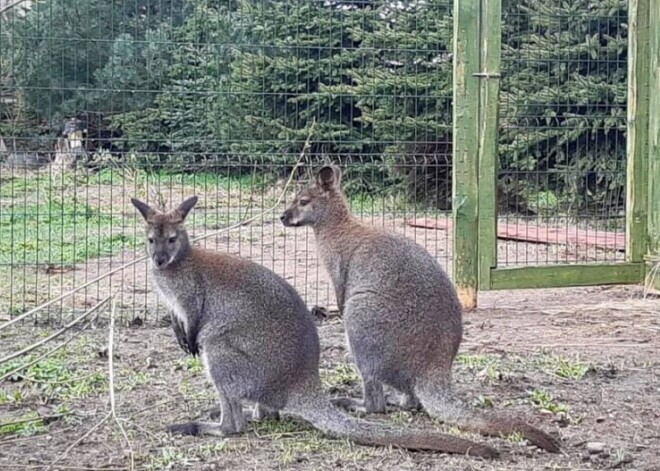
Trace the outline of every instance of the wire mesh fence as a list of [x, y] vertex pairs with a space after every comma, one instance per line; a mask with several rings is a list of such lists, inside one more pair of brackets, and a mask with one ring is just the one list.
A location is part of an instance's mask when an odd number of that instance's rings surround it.
[[[142, 225], [129, 200], [133, 196], [172, 205], [195, 193], [201, 197], [189, 223], [193, 235], [203, 235], [259, 214], [275, 202], [308, 137], [307, 164], [296, 181], [311, 179], [310, 169], [322, 162], [338, 162], [346, 169], [345, 186], [354, 212], [368, 222], [403, 232], [424, 245], [451, 274], [452, 84], [452, 1], [283, 1], [155, 0], [74, 2], [53, 0], [0, 4], [0, 287], [0, 315], [16, 315], [142, 255]], [[500, 266], [621, 260], [625, 202], [627, 3], [623, 0], [556, 2], [525, 0], [504, 6], [498, 190]], [[207, 247], [244, 255], [286, 276], [311, 305], [333, 306], [335, 297], [317, 260], [312, 231], [284, 229], [276, 218], [283, 207], [262, 214], [257, 221], [204, 241]], [[45, 314], [48, 319], [91, 306], [115, 290], [120, 292], [119, 306], [126, 320], [157, 318], [157, 303], [148, 283], [146, 265], [140, 263], [66, 299]]]
[[[117, 2], [52, 0], [44, 3], [26, 3], [2, 16], [0, 35], [3, 107], [0, 134], [5, 144], [4, 164], [0, 167], [0, 285], [8, 287], [0, 297], [0, 312], [15, 315], [112, 270], [142, 254], [142, 225], [129, 197], [135, 196], [170, 206], [195, 193], [201, 198], [188, 223], [193, 236], [201, 236], [259, 214], [275, 202], [308, 137], [307, 165], [295, 181], [307, 181], [315, 164], [334, 161], [345, 167], [345, 187], [354, 212], [368, 222], [400, 231], [426, 246], [451, 271], [449, 233], [410, 226], [417, 218], [446, 220], [451, 206], [451, 7], [449, 1], [395, 5], [387, 2], [237, 2], [202, 0]], [[284, 275], [312, 305], [333, 306], [335, 296], [317, 259], [312, 231], [285, 229], [277, 220], [283, 205], [249, 224], [203, 241], [204, 246], [245, 256]], [[61, 315], [87, 308], [118, 289], [118, 307], [126, 319], [151, 319], [163, 314], [148, 283], [146, 264], [139, 263], [53, 305], [45, 320], [61, 320]]]
[[547, 2], [528, 0], [521, 2], [511, 2], [503, 12], [501, 107], [500, 114], [499, 232], [512, 239], [545, 242], [541, 244], [518, 243], [500, 244], [498, 261], [501, 266], [561, 264], [621, 261], [625, 259], [627, 49], [628, 17], [627, 0], [603, 1]]

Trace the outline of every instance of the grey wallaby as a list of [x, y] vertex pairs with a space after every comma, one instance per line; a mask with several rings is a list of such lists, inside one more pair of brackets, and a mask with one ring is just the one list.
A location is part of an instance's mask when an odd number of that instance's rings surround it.
[[159, 211], [136, 199], [130, 200], [146, 220], [146, 249], [154, 285], [173, 315], [173, 325], [179, 344], [194, 355], [199, 355], [219, 396], [220, 422], [193, 422], [169, 425], [171, 433], [193, 435], [208, 434], [225, 436], [241, 432], [245, 424], [242, 402], [255, 403], [251, 418], [258, 420], [266, 415], [284, 412], [307, 421], [329, 436], [349, 438], [358, 444], [432, 450], [493, 458], [499, 456], [496, 449], [459, 438], [430, 431], [416, 431], [356, 419], [333, 405], [323, 391], [319, 377], [319, 339], [313, 317], [297, 292], [281, 277], [264, 267], [241, 257], [191, 246], [183, 220], [197, 202], [197, 197], [191, 197], [169, 212]]
[[402, 394], [400, 405], [405, 408], [419, 408], [420, 404], [431, 415], [451, 424], [487, 435], [496, 436], [519, 432], [535, 445], [556, 453], [560, 448], [556, 439], [519, 419], [478, 413], [466, 407], [451, 389], [451, 369], [462, 339], [462, 308], [453, 284], [439, 264], [424, 248], [404, 236], [363, 224], [352, 215], [346, 198], [340, 187], [341, 171], [337, 166], [325, 166], [318, 173], [315, 182], [301, 190], [280, 218], [285, 226], [311, 226], [315, 234], [318, 252], [331, 278], [347, 335], [349, 346], [362, 378], [364, 400], [359, 402], [349, 398], [337, 398], [333, 402], [344, 407], [365, 409], [372, 413], [384, 413], [387, 406], [382, 385], [388, 385]]

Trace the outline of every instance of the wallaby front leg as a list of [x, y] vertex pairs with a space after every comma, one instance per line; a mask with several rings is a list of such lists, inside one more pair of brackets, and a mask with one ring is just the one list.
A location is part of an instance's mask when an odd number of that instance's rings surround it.
[[184, 327], [179, 318], [175, 314], [173, 310], [170, 310], [171, 325], [173, 329], [176, 339], [179, 345], [184, 351], [185, 353], [190, 354], [190, 350], [189, 346], [187, 342], [187, 338], [186, 333]]

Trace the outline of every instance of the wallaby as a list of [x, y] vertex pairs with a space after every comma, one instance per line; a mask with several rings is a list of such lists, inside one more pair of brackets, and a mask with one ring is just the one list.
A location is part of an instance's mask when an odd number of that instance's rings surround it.
[[260, 265], [238, 256], [205, 250], [191, 245], [184, 224], [187, 215], [197, 201], [197, 197], [191, 197], [169, 212], [157, 210], [136, 199], [131, 200], [146, 221], [146, 247], [153, 284], [172, 314], [174, 327], [180, 346], [200, 356], [208, 376], [219, 394], [220, 422], [193, 422], [169, 425], [171, 433], [194, 435], [207, 434], [225, 436], [241, 432], [245, 423], [241, 402], [255, 403], [252, 418], [257, 421], [266, 413], [284, 412], [307, 421], [329, 436], [346, 437], [358, 444], [432, 450], [493, 458], [499, 456], [496, 449], [456, 437], [438, 433], [397, 428], [355, 418], [332, 405], [322, 389], [319, 377], [320, 345], [314, 319], [298, 293], [280, 276]]
[[429, 414], [451, 424], [487, 435], [497, 436], [518, 432], [539, 447], [552, 452], [559, 452], [559, 443], [554, 438], [519, 419], [486, 415], [469, 410], [451, 390], [451, 369], [462, 339], [462, 308], [452, 282], [438, 263], [424, 248], [405, 236], [363, 224], [352, 215], [346, 198], [340, 187], [341, 171], [337, 166], [325, 166], [317, 174], [316, 181], [301, 190], [280, 218], [285, 227], [311, 226], [314, 230], [319, 256], [330, 275], [345, 328], [350, 350], [362, 377], [364, 401], [360, 402], [347, 398], [334, 398], [333, 403], [344, 407], [365, 409], [369, 413], [385, 413], [386, 406], [383, 385], [387, 385], [402, 394], [400, 405], [405, 408], [417, 408], [421, 405]]

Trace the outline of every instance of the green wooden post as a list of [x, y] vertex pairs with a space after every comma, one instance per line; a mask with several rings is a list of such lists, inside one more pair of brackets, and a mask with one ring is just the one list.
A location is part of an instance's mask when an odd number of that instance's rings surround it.
[[478, 253], [478, 205], [479, 97], [480, 79], [474, 75], [480, 72], [480, 42], [479, 38], [480, 24], [480, 0], [454, 0], [453, 69], [453, 191], [453, 209], [454, 229], [453, 240], [454, 280], [464, 309], [469, 310], [476, 308], [479, 264]]
[[479, 260], [479, 289], [490, 289], [491, 282], [490, 275], [497, 262], [497, 170], [499, 166], [498, 151], [498, 131], [499, 89], [500, 81], [502, 5], [501, 0], [481, 0], [481, 22], [480, 61], [481, 65], [480, 82], [480, 118], [478, 174], [478, 196], [479, 238], [478, 242]]
[[[654, 259], [654, 263], [658, 263], [657, 258], [660, 254], [660, 28], [658, 21], [660, 14], [660, 1], [651, 1], [649, 18], [655, 18], [649, 25], [649, 89], [649, 93], [648, 164], [648, 233], [649, 253]], [[655, 276], [654, 281], [655, 289], [660, 291], [660, 274]], [[647, 2], [650, 0], [638, 0], [638, 2]]]
[[626, 226], [627, 240], [626, 251], [628, 262], [642, 262], [647, 251], [648, 241], [648, 187], [649, 163], [648, 156], [649, 106], [649, 29], [650, 2], [658, 3], [654, 0], [629, 0], [629, 36], [628, 59], [628, 106], [627, 143], [627, 199]]

